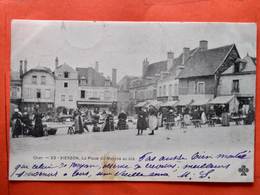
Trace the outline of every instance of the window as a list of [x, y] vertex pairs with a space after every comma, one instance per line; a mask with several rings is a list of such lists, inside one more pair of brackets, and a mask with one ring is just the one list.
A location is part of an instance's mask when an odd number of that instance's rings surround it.
[[84, 78], [86, 77], [82, 78], [81, 78], [79, 82], [80, 85], [87, 85], [88, 84], [87, 79]]
[[69, 78], [69, 72], [64, 72], [64, 78]]
[[46, 89], [45, 92], [45, 98], [48, 99], [51, 97], [51, 90], [50, 89]]
[[64, 88], [68, 88], [68, 82], [64, 82]]
[[204, 94], [205, 92], [205, 83], [203, 82], [198, 82], [197, 85], [197, 94]]
[[85, 98], [85, 91], [83, 90], [81, 90], [81, 98]]
[[46, 76], [41, 76], [41, 84], [44, 85], [46, 84]]
[[73, 96], [71, 95], [69, 95], [69, 101], [73, 101]]
[[32, 77], [32, 84], [37, 84], [37, 77], [38, 76], [34, 75]]
[[168, 88], [168, 96], [172, 96], [172, 84], [170, 84]]
[[61, 95], [61, 101], [65, 101], [65, 95]]
[[159, 97], [163, 96], [162, 95], [162, 87], [160, 85], [159, 90]]
[[239, 80], [233, 80], [232, 87], [232, 92], [237, 92], [238, 94], [239, 90]]
[[166, 96], [166, 85], [164, 85], [163, 88], [163, 96]]
[[36, 97], [37, 99], [41, 98], [41, 91], [42, 90], [38, 89], [36, 91]]
[[240, 64], [239, 63], [235, 63], [234, 66], [234, 73], [236, 73], [240, 72]]

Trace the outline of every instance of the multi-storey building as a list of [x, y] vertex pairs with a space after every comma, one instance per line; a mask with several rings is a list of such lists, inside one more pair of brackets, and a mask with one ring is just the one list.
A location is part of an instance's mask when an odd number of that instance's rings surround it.
[[29, 70], [22, 75], [22, 110], [30, 112], [33, 112], [35, 106], [38, 105], [41, 112], [52, 112], [54, 109], [54, 99], [55, 83], [55, 79], [54, 75], [51, 70], [45, 67], [39, 66]]
[[77, 107], [82, 108], [94, 109], [103, 110], [108, 110], [113, 105], [117, 103], [117, 99], [118, 93], [117, 95], [116, 77], [117, 77], [116, 73], [116, 69], [112, 69], [112, 80], [108, 77], [103, 76], [103, 74], [98, 71], [98, 65], [97, 63], [95, 69], [90, 67], [88, 68], [76, 68], [76, 70], [78, 74], [78, 92]]
[[58, 58], [56, 58], [56, 64], [54, 73], [55, 77], [55, 106], [56, 108], [60, 107], [64, 107], [67, 109], [76, 109], [77, 106], [76, 103], [78, 99], [78, 73], [72, 67], [65, 63], [60, 65], [58, 63]]
[[241, 105], [246, 104], [247, 106], [250, 102], [250, 101], [254, 102], [255, 98], [255, 94], [256, 70], [256, 58], [255, 58], [248, 55], [247, 56], [242, 59], [244, 60], [239, 60], [221, 74], [218, 87], [218, 96], [232, 95], [236, 96], [240, 104]]

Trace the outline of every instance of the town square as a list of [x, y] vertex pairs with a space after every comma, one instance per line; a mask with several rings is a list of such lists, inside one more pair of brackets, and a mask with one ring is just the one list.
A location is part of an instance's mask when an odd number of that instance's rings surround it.
[[[35, 155], [45, 155], [59, 153], [84, 154], [127, 154], [132, 157], [141, 152], [172, 153], [176, 152], [190, 154], [198, 152], [220, 153], [225, 152], [248, 152], [252, 157], [254, 152], [255, 109], [256, 47], [255, 26], [251, 24], [189, 23], [152, 23], [116, 22], [28, 21], [17, 20], [12, 23], [12, 62], [10, 72], [10, 157], [12, 165], [20, 159], [29, 160]], [[236, 164], [237, 168], [242, 166], [243, 170], [252, 165], [250, 158], [247, 165]]]

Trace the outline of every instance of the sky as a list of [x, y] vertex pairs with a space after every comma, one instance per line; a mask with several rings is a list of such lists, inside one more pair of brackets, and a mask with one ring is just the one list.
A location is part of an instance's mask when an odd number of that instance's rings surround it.
[[15, 20], [12, 22], [11, 41], [11, 70], [19, 70], [19, 61], [27, 58], [28, 64], [28, 69], [38, 66], [45, 66], [54, 70], [56, 55], [59, 59], [59, 64], [65, 63], [73, 67], [94, 67], [97, 60], [99, 64], [99, 71], [111, 77], [112, 72], [112, 68], [117, 68], [117, 73], [118, 81], [125, 75], [141, 76], [142, 70], [142, 62], [146, 57], [150, 63], [152, 63], [167, 59], [167, 51], [173, 51], [175, 57], [181, 54], [183, 47], [188, 47], [191, 49], [198, 47], [200, 40], [207, 40], [209, 49], [235, 43], [242, 58], [247, 54], [256, 57], [256, 25], [252, 23], [182, 23], [158, 22], [154, 23], [150, 22], [105, 22], [83, 21], [48, 21], [26, 20]]

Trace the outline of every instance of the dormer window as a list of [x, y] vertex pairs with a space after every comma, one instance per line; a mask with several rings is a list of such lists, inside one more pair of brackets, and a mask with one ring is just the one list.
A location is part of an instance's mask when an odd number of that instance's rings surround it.
[[235, 63], [234, 66], [234, 73], [236, 73], [240, 72], [240, 63]]
[[64, 72], [64, 78], [68, 78], [69, 76], [69, 72], [65, 71], [67, 72]]
[[85, 76], [82, 76], [80, 79], [80, 85], [87, 85], [88, 84], [87, 80]]

